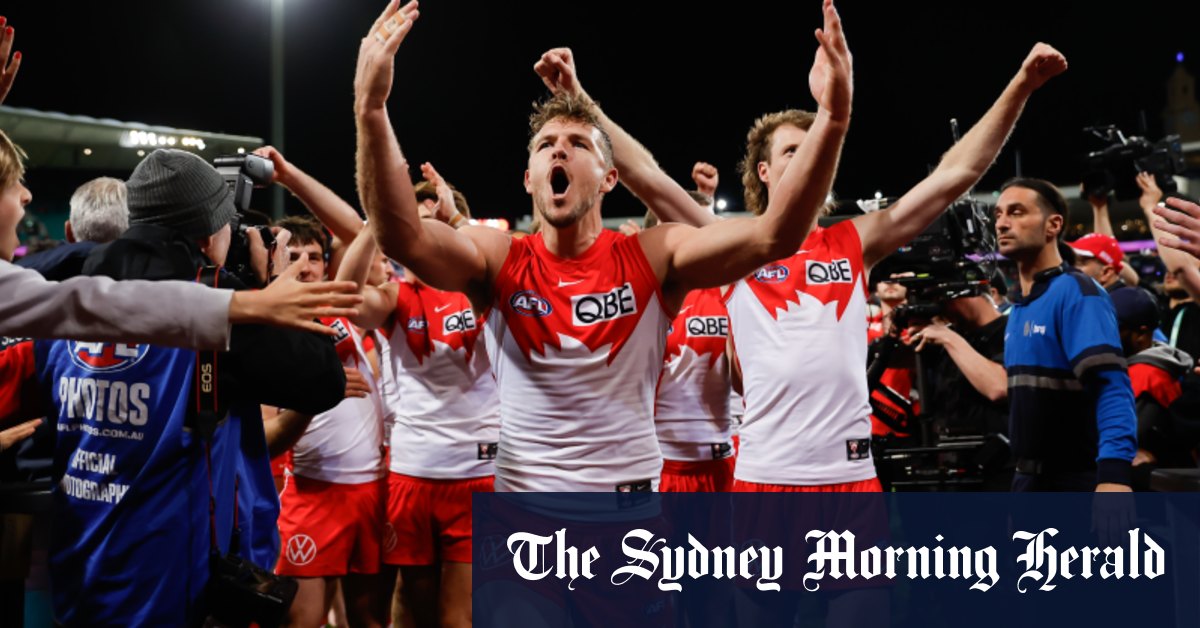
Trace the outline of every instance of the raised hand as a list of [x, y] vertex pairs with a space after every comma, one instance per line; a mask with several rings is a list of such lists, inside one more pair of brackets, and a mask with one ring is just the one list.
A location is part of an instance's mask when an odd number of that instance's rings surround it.
[[361, 41], [354, 84], [356, 106], [361, 110], [378, 109], [384, 107], [392, 89], [396, 52], [419, 16], [418, 0], [412, 0], [401, 8], [398, 0], [391, 0], [365, 37]]
[[1154, 227], [1168, 234], [1160, 238], [1159, 244], [1188, 253], [1195, 257], [1200, 257], [1200, 205], [1173, 197], [1165, 201], [1166, 206], [1160, 205], [1154, 207], [1153, 211], [1159, 218], [1154, 220]]
[[1141, 195], [1139, 201], [1139, 205], [1144, 208], [1152, 207], [1162, 200], [1163, 195], [1162, 191], [1158, 185], [1154, 175], [1146, 172], [1139, 172], [1136, 176], [1136, 182], [1141, 191]]
[[436, 195], [438, 199], [432, 210], [434, 216], [437, 220], [448, 223], [452, 223], [455, 216], [461, 216], [455, 202], [452, 188], [430, 163], [426, 162], [421, 165], [421, 170], [423, 178], [434, 186]]
[[1019, 75], [1020, 79], [1032, 90], [1039, 88], [1052, 78], [1066, 71], [1068, 65], [1064, 55], [1046, 43], [1037, 43], [1023, 62]]
[[18, 50], [10, 59], [15, 33], [14, 28], [6, 23], [6, 18], [0, 16], [0, 104], [3, 103], [13, 84], [22, 59], [22, 53]]
[[272, 183], [286, 184], [286, 183], [291, 174], [291, 165], [275, 147], [267, 145], [259, 148], [253, 151], [253, 154], [271, 160], [273, 165]]
[[539, 76], [552, 94], [558, 95], [561, 91], [574, 96], [586, 96], [578, 78], [572, 52], [569, 48], [553, 48], [543, 54], [539, 61], [535, 63], [534, 70]]
[[719, 173], [716, 167], [710, 164], [703, 162], [696, 162], [693, 167], [692, 174], [692, 178], [696, 185], [698, 191], [710, 197], [714, 197], [719, 183]]
[[323, 317], [343, 317], [352, 318], [358, 315], [357, 305], [363, 300], [356, 282], [348, 281], [304, 283], [296, 280], [302, 265], [292, 264], [265, 289], [258, 291], [243, 291], [235, 292], [231, 301], [229, 318], [231, 323], [259, 323], [310, 331], [332, 336], [336, 335], [337, 331], [314, 320]]
[[809, 76], [810, 90], [819, 107], [827, 111], [837, 120], [847, 120], [850, 115], [853, 89], [852, 68], [852, 56], [847, 46], [840, 18], [832, 0], [824, 0], [823, 8], [824, 20], [823, 28], [815, 30], [814, 34], [820, 45], [817, 51]]

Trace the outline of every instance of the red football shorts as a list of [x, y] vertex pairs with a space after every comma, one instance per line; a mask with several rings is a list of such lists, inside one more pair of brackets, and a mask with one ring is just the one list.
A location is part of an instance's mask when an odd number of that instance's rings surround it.
[[273, 477], [284, 477], [286, 473], [292, 466], [292, 450], [288, 450], [278, 456], [271, 458], [270, 463]]
[[385, 483], [383, 479], [362, 484], [336, 484], [295, 475], [280, 496], [281, 508], [279, 523], [282, 548], [276, 571], [282, 575], [297, 577], [329, 577], [349, 574], [376, 574], [380, 571], [385, 509]]
[[472, 494], [476, 492], [493, 492], [494, 476], [467, 479], [447, 480], [417, 478], [392, 472], [389, 476], [389, 486], [387, 504], [387, 527], [383, 562], [390, 565], [410, 566], [431, 565], [441, 561], [472, 563]]
[[663, 470], [659, 487], [660, 492], [730, 492], [733, 485], [735, 457], [730, 457], [719, 460], [690, 461], [664, 460]]

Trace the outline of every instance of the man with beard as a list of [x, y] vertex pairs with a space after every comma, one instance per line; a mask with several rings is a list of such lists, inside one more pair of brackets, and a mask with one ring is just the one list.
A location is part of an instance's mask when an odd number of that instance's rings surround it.
[[[668, 223], [628, 237], [601, 229], [601, 202], [618, 182], [610, 138], [601, 127], [594, 104], [565, 90], [538, 106], [532, 119], [525, 187], [544, 226], [539, 234], [517, 240], [491, 229], [468, 227], [455, 231], [448, 226], [420, 220], [404, 159], [389, 120], [386, 104], [392, 85], [395, 53], [417, 17], [416, 2], [388, 8], [362, 43], [355, 85], [359, 146], [359, 190], [384, 254], [412, 269], [433, 287], [466, 293], [477, 310], [490, 309], [486, 338], [499, 388], [502, 429], [495, 463], [497, 491], [652, 491], [659, 480], [662, 462], [652, 417], [655, 382], [662, 367], [665, 331], [689, 291], [727, 284], [799, 247], [830, 187], [851, 113], [851, 60], [832, 1], [825, 1], [824, 28], [815, 32], [820, 46], [809, 80], [818, 107], [813, 126], [781, 178], [778, 193], [763, 215], [700, 229]], [[548, 84], [573, 86], [575, 75], [569, 51], [551, 51], [535, 68]], [[695, 204], [681, 187], [659, 185], [673, 199], [652, 194], [640, 199], [651, 207], [666, 202]]]

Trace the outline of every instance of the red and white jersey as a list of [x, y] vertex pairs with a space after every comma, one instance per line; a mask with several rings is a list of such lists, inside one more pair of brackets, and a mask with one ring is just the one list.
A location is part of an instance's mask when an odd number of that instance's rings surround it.
[[866, 284], [860, 238], [851, 220], [812, 232], [795, 255], [764, 266], [737, 283], [726, 299], [743, 376], [745, 414], [739, 431], [740, 447], [735, 479], [762, 484], [815, 485], [859, 481], [876, 477], [869, 451], [871, 429], [866, 374], [867, 344]]
[[499, 430], [499, 408], [495, 384], [487, 354], [476, 343], [484, 322], [477, 318], [467, 297], [461, 293], [441, 291], [427, 286], [401, 282], [389, 341], [393, 375], [396, 380], [398, 402], [390, 439], [391, 471], [409, 476], [430, 479], [464, 479], [492, 475]]
[[323, 322], [338, 332], [335, 337], [336, 349], [344, 365], [356, 369], [362, 373], [371, 390], [367, 397], [348, 397], [329, 411], [316, 415], [293, 449], [292, 466], [294, 474], [322, 481], [343, 484], [359, 484], [377, 480], [386, 474], [381, 447], [383, 442], [382, 405], [379, 388], [372, 375], [372, 371], [360, 336], [349, 321], [343, 318], [323, 319]]
[[643, 490], [656, 487], [663, 466], [652, 417], [655, 385], [662, 367], [666, 332], [671, 316], [663, 309], [660, 285], [636, 238], [605, 230], [585, 253], [574, 259], [562, 259], [546, 250], [541, 234], [514, 240], [494, 283], [495, 303], [488, 324], [487, 340], [499, 389], [502, 423], [495, 484], [496, 491], [592, 491]]
[[655, 423], [664, 459], [686, 461], [717, 460], [733, 456], [730, 398], [731, 385], [726, 349], [729, 330], [728, 314], [719, 288], [691, 291], [685, 299], [676, 318], [672, 321], [667, 339], [665, 360], [658, 385], [655, 412]]
[[398, 384], [389, 339], [382, 329], [377, 329], [370, 332], [376, 337], [376, 345], [379, 350], [379, 363], [380, 371], [379, 384], [383, 410], [384, 442], [390, 445], [391, 441], [391, 433], [395, 423], [398, 411], [401, 406]]

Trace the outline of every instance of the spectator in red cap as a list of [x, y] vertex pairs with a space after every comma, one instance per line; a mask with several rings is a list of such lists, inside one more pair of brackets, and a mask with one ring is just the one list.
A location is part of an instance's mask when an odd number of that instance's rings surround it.
[[1075, 267], [1094, 279], [1109, 292], [1128, 285], [1120, 277], [1123, 266], [1123, 253], [1116, 239], [1112, 236], [1099, 233], [1089, 233], [1069, 244], [1076, 254]]

